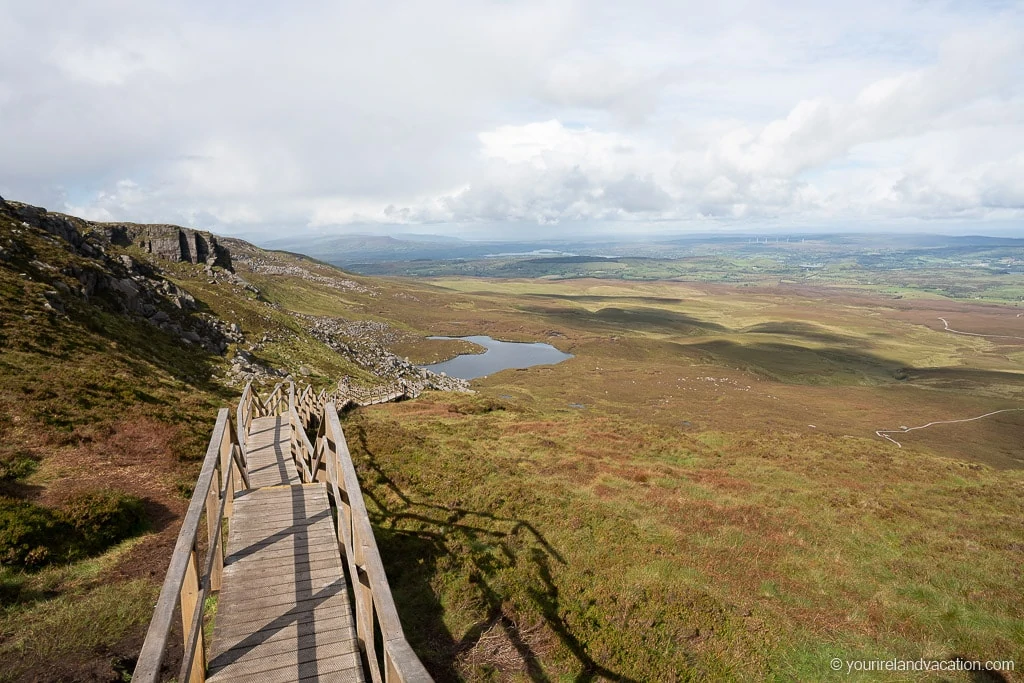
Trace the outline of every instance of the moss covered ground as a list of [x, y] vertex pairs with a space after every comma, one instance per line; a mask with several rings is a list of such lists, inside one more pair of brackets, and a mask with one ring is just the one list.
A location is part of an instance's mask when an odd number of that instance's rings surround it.
[[[458, 343], [425, 341], [424, 336], [487, 334], [504, 340], [547, 341], [576, 357], [556, 366], [507, 371], [473, 382], [477, 395], [427, 394], [418, 400], [350, 412], [343, 419], [406, 631], [438, 680], [815, 680], [844, 678], [828, 670], [830, 658], [1024, 659], [1022, 412], [914, 431], [900, 438], [902, 449], [874, 435], [876, 430], [979, 415], [1024, 404], [1023, 348], [1014, 339], [951, 334], [937, 318], [976, 334], [1023, 336], [1016, 308], [931, 295], [917, 298], [823, 286], [665, 282], [349, 278], [361, 288], [343, 291], [313, 279], [239, 271], [260, 293], [209, 278], [197, 266], [166, 265], [167, 276], [194, 296], [200, 309], [240, 325], [248, 339], [268, 339], [254, 356], [294, 374], [303, 365], [318, 385], [363, 372], [308, 334], [292, 312], [388, 322], [397, 331], [392, 350], [423, 363], [468, 350]], [[18, 242], [25, 253], [0, 267], [0, 455], [3, 495], [56, 512], [82, 491], [112, 490], [142, 500], [149, 531], [72, 561], [1, 569], [0, 679], [108, 680], [131, 670], [216, 411], [238, 393], [225, 383], [231, 358], [208, 354], [98, 301], [68, 300], [66, 316], [44, 309], [54, 272], [78, 257], [40, 235], [3, 224], [0, 243]], [[330, 275], [330, 268], [278, 253], [272, 257]]]

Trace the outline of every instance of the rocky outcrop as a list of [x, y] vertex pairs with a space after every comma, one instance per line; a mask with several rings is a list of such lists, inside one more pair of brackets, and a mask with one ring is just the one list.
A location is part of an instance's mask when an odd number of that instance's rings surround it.
[[40, 280], [50, 283], [52, 288], [44, 293], [43, 308], [56, 315], [67, 315], [72, 298], [87, 303], [95, 299], [103, 301], [106, 307], [129, 316], [143, 319], [153, 326], [177, 337], [187, 344], [200, 346], [214, 353], [225, 354], [229, 343], [242, 341], [242, 336], [231, 329], [229, 324], [210, 314], [198, 312], [196, 302], [192, 295], [161, 275], [151, 264], [137, 261], [127, 254], [112, 256], [108, 252], [112, 234], [102, 226], [76, 218], [15, 202], [0, 203], [0, 212], [19, 222], [22, 229], [38, 229], [47, 234], [46, 239], [56, 244], [62, 240], [66, 248], [79, 257], [58, 268], [34, 259], [27, 264]]
[[[146, 225], [130, 223], [99, 223], [48, 211], [42, 208], [16, 202], [3, 202], [3, 206], [14, 213], [21, 221], [38, 226], [55, 236], [65, 240], [80, 250], [88, 237], [92, 237], [100, 246], [113, 244], [120, 246], [137, 245], [145, 252], [166, 260], [221, 267], [229, 271], [233, 269], [230, 251], [218, 243], [217, 237], [208, 232], [170, 225]], [[92, 255], [88, 250], [94, 248], [91, 244], [86, 250], [86, 255]]]
[[[252, 272], [262, 274], [296, 277], [330, 287], [337, 290], [377, 296], [377, 292], [351, 279], [339, 277], [339, 271], [331, 267], [326, 267], [311, 263], [308, 268], [289, 263], [276, 262], [271, 255], [260, 257], [247, 254], [239, 254], [237, 258], [238, 262], [245, 265]], [[314, 272], [315, 268], [321, 272]]]
[[92, 255], [95, 246], [86, 244], [85, 235], [88, 231], [88, 221], [56, 213], [51, 213], [42, 208], [11, 201], [4, 201], [2, 208], [9, 212], [26, 226], [37, 226], [52, 235], [63, 239], [80, 252], [85, 251], [86, 255]]
[[382, 380], [416, 388], [417, 393], [425, 388], [446, 391], [470, 391], [468, 381], [423, 369], [389, 351], [386, 346], [399, 338], [394, 330], [386, 323], [368, 320], [352, 321], [322, 316], [298, 315], [305, 323], [311, 334], [337, 352], [347, 357]]
[[108, 241], [122, 245], [135, 244], [147, 253], [169, 261], [218, 266], [228, 270], [233, 270], [231, 255], [228, 249], [219, 244], [216, 237], [210, 233], [171, 225], [106, 224], [96, 224], [96, 227], [106, 233]]
[[[416, 397], [422, 390], [469, 391], [468, 382], [422, 369], [388, 350], [400, 339], [396, 330], [383, 322], [311, 316], [288, 311], [275, 302], [262, 300], [259, 289], [232, 269], [232, 254], [212, 234], [174, 226], [92, 222], [0, 198], [0, 224], [10, 227], [11, 236], [34, 230], [42, 240], [76, 255], [47, 263], [32, 249], [17, 250], [18, 240], [12, 238], [0, 244], [0, 263], [24, 269], [23, 276], [47, 284], [38, 303], [49, 315], [80, 319], [96, 314], [96, 306], [145, 322], [179, 339], [183, 343], [226, 356], [230, 345], [236, 345], [224, 381], [231, 386], [250, 381], [261, 383], [278, 381], [290, 375], [255, 355], [271, 340], [280, 342], [292, 333], [287, 327], [264, 332], [261, 338], [247, 340], [238, 322], [229, 322], [204, 311], [193, 295], [164, 275], [173, 271], [160, 265], [159, 260], [190, 263], [205, 266], [201, 269], [172, 269], [181, 280], [205, 279], [208, 285], [227, 285], [237, 295], [243, 290], [253, 293], [259, 303], [300, 319], [311, 335], [373, 375], [373, 388], [352, 387], [353, 392], [365, 391], [380, 399], [382, 387], [391, 387], [390, 393]], [[287, 258], [230, 238], [225, 241], [237, 248], [239, 271], [300, 278], [343, 291], [375, 296], [377, 291], [324, 264]], [[121, 249], [132, 245], [157, 258], [140, 258], [136, 251]], [[310, 375], [310, 369], [300, 366], [293, 369], [300, 375]]]
[[230, 369], [228, 384], [235, 385], [249, 381], [254, 381], [261, 384], [270, 381], [279, 381], [288, 377], [288, 373], [261, 363], [250, 353], [240, 348], [236, 348]]

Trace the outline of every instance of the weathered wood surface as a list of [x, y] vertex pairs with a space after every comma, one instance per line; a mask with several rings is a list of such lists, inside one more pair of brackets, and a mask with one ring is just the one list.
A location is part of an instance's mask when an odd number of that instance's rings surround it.
[[[233, 430], [226, 410], [221, 410], [133, 678], [145, 683], [168, 679], [163, 667], [176, 602], [180, 602], [185, 646], [177, 680], [199, 683], [206, 680], [230, 683], [333, 680], [384, 683], [433, 682], [404, 636], [338, 418], [336, 399], [362, 406], [417, 395], [401, 385], [363, 390], [314, 393], [310, 386], [297, 395], [293, 384], [279, 384], [265, 401], [245, 387]], [[220, 589], [212, 637], [208, 639], [202, 627], [205, 600]], [[197, 539], [201, 517], [206, 519], [209, 548], [199, 567]], [[228, 520], [228, 541], [222, 544], [222, 520]], [[346, 582], [352, 576], [359, 577], [354, 586]], [[307, 430], [318, 431], [312, 441]]]
[[[227, 547], [222, 590], [219, 598], [208, 669], [210, 682], [251, 680], [268, 681], [318, 680], [365, 681], [350, 603], [327, 495], [323, 484], [278, 485], [242, 492], [236, 497]], [[253, 422], [253, 431], [266, 430], [263, 417]]]
[[247, 440], [247, 466], [250, 478], [250, 485], [254, 488], [300, 483], [299, 473], [289, 455], [290, 428], [287, 418], [271, 416], [253, 419], [249, 436]]

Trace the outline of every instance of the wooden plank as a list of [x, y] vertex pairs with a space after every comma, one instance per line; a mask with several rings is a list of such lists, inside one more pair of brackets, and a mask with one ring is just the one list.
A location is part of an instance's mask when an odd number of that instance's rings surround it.
[[332, 543], [325, 530], [318, 535], [296, 540], [287, 538], [283, 538], [274, 543], [265, 543], [255, 544], [249, 543], [232, 551], [225, 559], [225, 567], [249, 561], [265, 561], [269, 559], [286, 553], [293, 557], [298, 550], [311, 557], [324, 553], [330, 553], [337, 550], [337, 542]]
[[256, 488], [288, 483], [299, 483], [298, 472], [290, 455], [290, 426], [285, 418], [277, 417], [254, 418], [249, 434], [248, 446], [246, 454], [251, 486]]
[[342, 582], [340, 588], [338, 574], [335, 570], [332, 576], [324, 576], [318, 579], [297, 578], [292, 573], [280, 575], [281, 581], [272, 585], [264, 586], [258, 591], [253, 590], [250, 586], [246, 585], [244, 590], [231, 591], [222, 595], [222, 599], [226, 602], [230, 602], [236, 599], [240, 602], [248, 604], [258, 604], [262, 601], [277, 596], [285, 596], [296, 602], [300, 600], [317, 596], [324, 598], [334, 594], [347, 594], [347, 586]]
[[346, 612], [350, 611], [347, 593], [337, 592], [329, 586], [318, 590], [314, 595], [296, 596], [295, 592], [261, 596], [259, 601], [247, 600], [243, 595], [224, 601], [224, 608], [231, 611], [231, 617], [218, 622], [224, 624], [233, 623], [237, 621], [264, 618], [267, 622], [286, 617], [294, 617], [302, 613], [329, 608]]
[[[332, 680], [365, 680], [345, 578], [326, 491], [322, 484], [286, 486], [279, 479], [272, 488], [250, 490], [237, 497], [229, 535], [223, 582], [211, 646], [210, 681], [292, 681], [328, 677]], [[254, 420], [254, 431], [263, 428], [260, 420]]]
[[[318, 502], [323, 494], [320, 484], [305, 485], [293, 484], [279, 484], [258, 489], [251, 489], [238, 496], [240, 501], [252, 500], [254, 493], [259, 493], [260, 500], [267, 501], [279, 499], [288, 499], [292, 497], [295, 490], [305, 490], [306, 496], [302, 503], [307, 505]], [[297, 505], [301, 502], [296, 500]]]
[[300, 510], [300, 517], [291, 512], [276, 514], [272, 516], [260, 516], [244, 529], [235, 528], [229, 532], [229, 536], [242, 537], [252, 536], [261, 533], [266, 535], [284, 532], [290, 529], [298, 531], [318, 523], [325, 522], [330, 526], [333, 521], [333, 516], [330, 511], [325, 500], [322, 504], [322, 508], [318, 511], [311, 510], [307, 512]]
[[222, 670], [210, 679], [211, 683], [217, 683], [231, 681], [250, 681], [257, 680], [261, 683], [293, 683], [297, 681], [308, 681], [329, 680], [336, 683], [361, 682], [366, 680], [358, 657], [350, 653], [314, 662], [299, 664], [286, 662], [278, 662], [279, 666], [273, 669], [264, 668], [268, 663], [260, 660], [236, 667], [232, 666]]
[[[269, 552], [267, 557], [254, 556], [242, 560], [229, 562], [225, 567], [225, 574], [237, 574], [241, 571], [269, 571], [282, 566], [281, 556], [271, 556]], [[327, 566], [340, 566], [335, 559], [338, 553], [336, 547], [324, 550], [304, 553], [299, 556], [291, 555], [296, 570], [311, 564], [316, 564], [322, 561], [331, 562], [331, 565], [317, 565], [318, 567]]]
[[[274, 517], [268, 516], [254, 519], [251, 526], [241, 529], [236, 528], [229, 532], [229, 537], [248, 537], [258, 534], [268, 535], [283, 532], [290, 530], [299, 531], [320, 522], [333, 523], [333, 516], [324, 501], [322, 510], [315, 512], [311, 511], [303, 516], [297, 517], [292, 514], [281, 514], [275, 513]], [[261, 515], [257, 511], [256, 515]]]
[[[269, 574], [262, 575], [257, 578], [250, 577], [243, 589], [248, 592], [267, 591], [272, 591], [283, 585], [294, 586], [296, 581], [323, 582], [333, 581], [337, 576], [337, 570], [335, 566], [326, 566], [321, 568], [310, 570], [306, 568], [298, 572], [294, 571], [289, 573]], [[221, 595], [228, 594], [226, 589]]]
[[260, 629], [247, 622], [238, 626], [235, 631], [222, 633], [215, 649], [211, 647], [211, 656], [215, 657], [228, 650], [248, 647], [246, 640], [257, 633], [262, 634], [263, 642], [284, 641], [288, 642], [296, 640], [299, 634], [313, 626], [318, 637], [342, 639], [347, 638], [354, 639], [354, 630], [351, 624], [351, 618], [347, 615], [319, 617], [314, 620]]
[[307, 518], [297, 518], [289, 516], [282, 516], [276, 513], [274, 518], [262, 518], [262, 513], [257, 510], [248, 516], [253, 518], [251, 525], [247, 524], [245, 528], [236, 527], [229, 531], [228, 537], [229, 543], [234, 542], [247, 544], [264, 540], [283, 540], [297, 535], [310, 534], [321, 534], [325, 528], [333, 527], [333, 517], [326, 500], [320, 512], [311, 512]]
[[308, 632], [298, 636], [296, 640], [272, 639], [274, 632], [259, 632], [249, 635], [248, 642], [226, 651], [211, 659], [208, 665], [211, 673], [229, 666], [252, 662], [262, 659], [275, 658], [285, 655], [292, 655], [296, 663], [309, 662], [354, 652], [358, 647], [353, 631], [348, 629], [321, 632], [315, 625], [310, 625]]
[[336, 541], [320, 536], [314, 536], [300, 540], [283, 539], [274, 543], [244, 546], [228, 557], [228, 563], [237, 565], [241, 563], [256, 562], [266, 562], [272, 558], [287, 566], [292, 566], [292, 560], [296, 558], [297, 554], [312, 557], [322, 553], [338, 553], [338, 545]]
[[[320, 572], [327, 570], [334, 572], [332, 580], [339, 575], [337, 563], [332, 556], [321, 558], [302, 558], [290, 567], [285, 567], [278, 563], [264, 564], [260, 566], [250, 563], [243, 564], [241, 563], [231, 566], [230, 575], [245, 575], [247, 579], [253, 577], [275, 579], [271, 584], [280, 583], [282, 578], [286, 578], [291, 581], [310, 580], [314, 573], [320, 579]], [[242, 590], [251, 591], [248, 579]], [[257, 568], [263, 573], [257, 574], [252, 571]]]
[[257, 529], [271, 526], [283, 528], [289, 526], [281, 522], [289, 522], [298, 524], [325, 519], [331, 519], [331, 513], [327, 505], [329, 501], [325, 498], [315, 501], [315, 505], [308, 505], [302, 506], [283, 500], [278, 501], [268, 500], [262, 502], [258, 505], [248, 505], [257, 509], [252, 514], [252, 528]]
[[[225, 608], [232, 608], [237, 612], [254, 612], [269, 613], [275, 611], [283, 613], [289, 611], [312, 609], [322, 603], [326, 603], [332, 598], [339, 598], [335, 602], [347, 603], [347, 593], [344, 586], [339, 587], [332, 583], [320, 588], [314, 592], [312, 589], [304, 589], [290, 594], [282, 593], [271, 595], [261, 595], [257, 598], [249, 598], [241, 597], [234, 602], [225, 601]], [[283, 606], [288, 609], [282, 610], [275, 609]]]
[[344, 619], [350, 628], [354, 628], [351, 613], [340, 609], [336, 605], [322, 604], [312, 610], [293, 613], [287, 611], [275, 617], [271, 614], [256, 615], [252, 613], [240, 615], [235, 619], [225, 623], [217, 622], [211, 649], [224, 649], [219, 639], [224, 638], [230, 641], [240, 636], [262, 631], [274, 631], [294, 628], [301, 630], [302, 625], [327, 623], [332, 625], [335, 619]]
[[[261, 533], [269, 534], [278, 533], [285, 533], [292, 529], [297, 530], [321, 522], [326, 522], [330, 524], [333, 520], [333, 516], [328, 506], [326, 496], [319, 504], [319, 508], [301, 509], [284, 508], [285, 504], [268, 501], [262, 506], [257, 506], [252, 514], [253, 520], [244, 529], [236, 527], [230, 532], [228, 536], [242, 534], [251, 535]], [[274, 508], [273, 514], [262, 514], [261, 508]]]
[[[270, 513], [280, 517], [285, 515], [299, 513], [302, 517], [320, 511], [324, 498], [313, 495], [307, 500], [292, 502], [292, 494], [278, 496], [276, 501], [272, 495], [262, 498], [259, 507], [264, 508], [268, 519]], [[261, 491], [274, 491], [277, 489], [257, 489]], [[289, 486], [289, 488], [297, 489], [306, 487]], [[243, 498], [242, 501], [249, 501], [249, 498]]]
[[[289, 494], [293, 489], [298, 488], [305, 490], [314, 496], [318, 491], [322, 491], [322, 485], [315, 483], [304, 483], [295, 485], [288, 485], [284, 484], [266, 487], [259, 491], [259, 497], [274, 496], [279, 494], [284, 495]], [[251, 490], [238, 495], [241, 497], [251, 496], [255, 491]]]
[[[266, 500], [290, 497], [295, 489], [301, 489], [306, 491], [309, 500], [316, 500], [323, 492], [322, 488], [320, 484], [279, 484], [279, 485], [264, 487], [258, 490], [261, 499]], [[251, 490], [239, 494], [239, 500], [245, 500], [250, 499], [256, 490]]]
[[254, 512], [251, 529], [256, 530], [272, 528], [279, 529], [285, 528], [291, 524], [302, 525], [326, 519], [332, 520], [331, 510], [327, 507], [327, 499], [325, 498], [318, 502], [316, 507], [311, 507], [302, 508], [297, 506], [293, 507], [287, 503], [269, 501], [256, 508], [263, 508], [265, 512], [258, 510]]
[[229, 533], [229, 540], [242, 544], [248, 544], [278, 541], [290, 538], [321, 534], [326, 530], [334, 527], [330, 516], [321, 516], [320, 518], [301, 521], [289, 520], [281, 520], [277, 527], [266, 526], [261, 522], [261, 526], [254, 528], [247, 528], [243, 530], [236, 529], [234, 533]]
[[305, 519], [286, 518], [278, 520], [276, 525], [270, 525], [268, 520], [261, 520], [252, 526], [241, 529], [236, 528], [233, 532], [229, 534], [229, 539], [245, 542], [283, 538], [303, 534], [320, 533], [323, 528], [333, 527], [333, 521], [329, 509]]
[[[295, 571], [316, 570], [327, 568], [339, 568], [333, 556], [326, 555], [309, 558], [305, 558], [295, 561]], [[241, 573], [251, 576], [257, 575], [252, 572], [258, 569], [264, 571], [272, 570], [275, 566], [279, 566], [277, 562], [269, 564], [265, 563], [261, 566], [252, 564], [246, 564], [238, 563], [231, 565], [227, 565], [225, 569], [225, 576]]]
[[[286, 551], [305, 550], [311, 553], [319, 546], [330, 545], [330, 530], [320, 529], [314, 529], [314, 533], [289, 534], [278, 538], [257, 537], [256, 539], [236, 539], [237, 549], [225, 559], [229, 562], [236, 563], [257, 555], [263, 558]], [[332, 545], [337, 546], [336, 542]]]

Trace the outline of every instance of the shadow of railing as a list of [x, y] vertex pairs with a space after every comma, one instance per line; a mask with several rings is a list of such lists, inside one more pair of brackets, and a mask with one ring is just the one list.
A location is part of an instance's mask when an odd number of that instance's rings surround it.
[[[517, 652], [526, 675], [534, 682], [550, 681], [536, 646], [524, 638], [515, 617], [506, 609], [507, 599], [495, 585], [498, 572], [511, 567], [528, 567], [524, 574], [536, 577], [538, 582], [525, 590], [544, 623], [578, 662], [579, 668], [574, 680], [581, 683], [599, 678], [632, 683], [631, 678], [611, 670], [594, 660], [563, 618], [558, 588], [552, 574], [552, 564], [565, 565], [566, 560], [541, 532], [528, 521], [452, 506], [447, 506], [413, 499], [381, 468], [360, 425], [346, 425], [346, 434], [361, 467], [367, 468], [362, 492], [374, 505], [370, 512], [396, 604], [412, 645], [422, 655], [424, 664], [437, 681], [462, 681], [457, 661], [479, 644], [484, 635], [499, 627]], [[457, 640], [442, 620], [444, 609], [428, 580], [437, 574], [451, 569], [440, 566], [455, 561], [467, 565], [470, 582], [475, 588], [487, 616]], [[457, 536], [470, 551], [454, 557], [449, 547], [451, 536]], [[375, 489], [373, 478], [399, 501], [398, 505], [389, 504]], [[524, 535], [529, 538], [529, 548], [511, 541]], [[497, 560], [488, 550], [496, 547], [503, 560]], [[508, 531], [488, 527], [492, 525], [509, 526]]]

